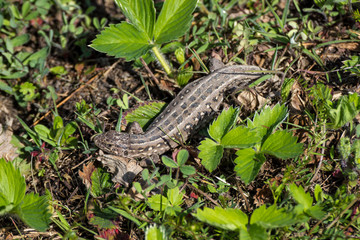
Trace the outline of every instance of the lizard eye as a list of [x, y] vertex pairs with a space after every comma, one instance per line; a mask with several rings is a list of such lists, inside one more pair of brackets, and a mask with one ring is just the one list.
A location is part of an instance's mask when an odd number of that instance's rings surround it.
[[123, 153], [124, 156], [128, 156], [128, 151], [126, 149]]

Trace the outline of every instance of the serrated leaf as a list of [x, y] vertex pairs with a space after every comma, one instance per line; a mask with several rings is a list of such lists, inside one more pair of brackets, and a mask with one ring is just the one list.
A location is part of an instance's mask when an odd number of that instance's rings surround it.
[[250, 224], [256, 224], [263, 227], [268, 229], [271, 228], [276, 228], [280, 227], [289, 226], [295, 223], [296, 221], [294, 214], [286, 212], [286, 210], [282, 208], [283, 209], [277, 209], [277, 205], [273, 205], [267, 208], [265, 207], [267, 206], [263, 205], [253, 211], [255, 212], [251, 215]]
[[299, 156], [303, 151], [303, 144], [301, 143], [297, 143], [297, 137], [292, 136], [292, 134], [288, 132], [284, 131], [277, 131], [268, 137], [261, 147], [261, 152], [265, 154], [269, 154], [277, 157], [281, 159], [285, 159], [292, 158]]
[[[266, 229], [261, 226], [260, 226], [256, 224], [251, 224], [248, 228], [248, 238], [245, 239], [252, 240], [265, 240], [269, 239], [268, 233], [267, 233]], [[246, 238], [240, 238], [240, 240], [244, 239]], [[244, 232], [240, 232], [240, 236], [242, 233]]]
[[259, 136], [257, 131], [251, 129], [244, 126], [239, 126], [234, 129], [233, 129], [224, 136], [221, 140], [221, 145], [225, 148], [244, 148], [253, 146], [257, 143], [261, 141], [261, 137]]
[[190, 27], [192, 19], [192, 14], [196, 6], [197, 0], [166, 0], [159, 15], [155, 24], [154, 37], [156, 43], [160, 44], [174, 40], [180, 37], [186, 33]]
[[155, 11], [154, 4], [152, 0], [114, 0], [120, 8], [123, 13], [130, 21], [139, 31], [143, 31], [147, 36], [147, 40], [150, 41], [152, 40], [155, 21]]
[[330, 126], [335, 129], [339, 128], [346, 124], [348, 122], [355, 118], [355, 116], [359, 113], [360, 109], [359, 110], [360, 101], [359, 94], [355, 93], [348, 96], [342, 96], [337, 102], [337, 106], [332, 109], [329, 110], [329, 116], [331, 120], [331, 122]]
[[256, 154], [255, 150], [251, 149], [252, 148], [248, 148], [246, 149], [242, 149], [237, 151], [236, 154], [238, 157], [234, 160], [236, 164], [234, 171], [236, 172], [237, 176], [240, 176], [241, 180], [246, 184], [248, 184], [255, 179], [264, 161], [256, 160], [255, 161]]
[[211, 172], [216, 169], [217, 165], [218, 166], [223, 155], [224, 148], [210, 139], [206, 139], [204, 140], [203, 140], [198, 148], [200, 151], [199, 155], [198, 155], [200, 159], [202, 159], [201, 163], [207, 170]]
[[224, 110], [217, 118], [209, 127], [209, 131], [208, 129], [209, 134], [215, 141], [220, 142], [221, 140], [224, 136], [231, 128], [235, 123], [236, 120], [239, 113], [239, 109], [230, 107], [228, 110]]
[[178, 187], [174, 187], [176, 188], [170, 189], [168, 190], [167, 197], [172, 206], [180, 206], [183, 202], [183, 196], [184, 194], [180, 191]]
[[96, 168], [93, 172], [91, 176], [91, 192], [89, 192], [93, 195], [91, 196], [98, 197], [108, 192], [108, 187], [109, 189], [112, 185], [112, 183], [110, 181], [110, 174], [109, 174], [102, 169], [100, 168]]
[[136, 109], [126, 115], [125, 118], [127, 122], [138, 122], [139, 124], [143, 129], [148, 126], [150, 127], [149, 123], [150, 123], [152, 119], [154, 119], [157, 115], [161, 113], [161, 111], [165, 108], [166, 104], [167, 103], [161, 102], [154, 102], [138, 107]]
[[293, 197], [297, 203], [302, 205], [304, 206], [304, 210], [308, 209], [312, 206], [313, 200], [310, 194], [311, 193], [305, 193], [305, 192], [302, 186], [297, 187], [295, 183], [294, 183], [289, 186], [289, 188], [290, 192]]
[[11, 162], [6, 162], [4, 158], [0, 158], [0, 215], [6, 214], [13, 208], [17, 207], [22, 201], [25, 195], [26, 187], [25, 180], [23, 176], [21, 176], [19, 169], [15, 169], [15, 168]]
[[184, 87], [189, 81], [192, 77], [194, 73], [193, 72], [193, 67], [191, 66], [185, 69], [180, 70], [177, 75], [176, 79], [179, 86]]
[[118, 58], [122, 57], [129, 61], [133, 60], [145, 54], [152, 46], [148, 41], [146, 33], [138, 31], [134, 26], [127, 22], [123, 22], [115, 25], [111, 24], [101, 32], [101, 34], [97, 35], [90, 46], [96, 50]]
[[160, 194], [155, 194], [157, 195], [152, 196], [148, 199], [148, 203], [150, 208], [156, 211], [164, 211], [166, 208], [168, 204], [168, 199]]
[[180, 212], [182, 210], [180, 206], [183, 202], [182, 198], [183, 198], [184, 193], [180, 192], [178, 187], [174, 187], [176, 188], [170, 189], [168, 190], [167, 197], [165, 197], [159, 194], [152, 196], [148, 201], [149, 206], [154, 210], [159, 211], [164, 211], [168, 214], [172, 216], [176, 216], [176, 212]]
[[287, 108], [285, 105], [281, 105], [277, 104], [271, 109], [270, 107], [266, 107], [260, 113], [255, 113], [253, 120], [248, 120], [247, 124], [249, 128], [256, 128], [256, 130], [263, 139], [266, 139], [278, 126], [287, 116], [288, 114]]
[[247, 215], [240, 210], [239, 209], [235, 209], [227, 208], [229, 209], [224, 209], [220, 207], [216, 207], [212, 209], [205, 207], [203, 210], [199, 209], [197, 210], [196, 214], [193, 215], [200, 220], [213, 226], [221, 228], [226, 230], [230, 230], [234, 231], [235, 230], [243, 229], [245, 230], [248, 223], [248, 219]]
[[154, 226], [147, 227], [145, 231], [145, 240], [166, 240], [166, 231], [165, 227], [162, 226], [158, 227], [154, 225]]
[[322, 219], [325, 215], [326, 214], [323, 210], [323, 208], [319, 205], [313, 205], [315, 206], [311, 206], [309, 209], [305, 210], [305, 213], [310, 216], [316, 219]]
[[20, 212], [18, 212], [18, 213], [20, 217], [26, 224], [35, 229], [41, 232], [45, 231], [49, 228], [50, 218], [51, 215], [49, 211], [49, 205], [47, 196], [37, 196], [39, 195], [32, 193], [28, 193], [30, 194], [26, 194], [22, 204], [21, 205]]

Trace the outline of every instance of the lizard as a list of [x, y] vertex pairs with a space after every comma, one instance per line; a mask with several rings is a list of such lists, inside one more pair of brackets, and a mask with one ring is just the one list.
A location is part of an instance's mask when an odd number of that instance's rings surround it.
[[185, 141], [201, 127], [212, 119], [212, 113], [218, 110], [226, 91], [236, 87], [238, 89], [245, 89], [252, 83], [267, 73], [261, 67], [245, 65], [233, 65], [220, 68], [214, 71], [208, 75], [198, 79], [186, 85], [168, 105], [163, 112], [159, 114], [149, 126], [145, 132], [139, 133], [109, 131], [95, 136], [94, 141], [96, 146], [108, 153], [127, 158], [140, 158], [157, 155], [158, 156], [178, 145], [178, 141], [173, 141], [176, 139], [181, 139]]

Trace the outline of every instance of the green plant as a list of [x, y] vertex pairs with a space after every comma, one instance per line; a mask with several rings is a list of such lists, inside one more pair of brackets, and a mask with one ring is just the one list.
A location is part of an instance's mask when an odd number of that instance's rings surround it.
[[318, 84], [311, 88], [311, 96], [313, 96], [313, 103], [319, 115], [324, 123], [327, 123], [328, 128], [336, 129], [340, 128], [347, 123], [351, 122], [360, 111], [360, 98], [357, 93], [341, 96], [337, 101], [333, 102], [330, 88], [322, 84]]
[[40, 139], [44, 141], [54, 147], [64, 149], [73, 149], [77, 147], [77, 138], [70, 136], [76, 131], [77, 127], [76, 122], [69, 122], [64, 127], [63, 120], [60, 116], [55, 116], [54, 119], [52, 128], [50, 129], [45, 126], [41, 124], [36, 125], [32, 131], [20, 118], [20, 122], [30, 136], [35, 142], [40, 147]]
[[109, 107], [113, 105], [115, 102], [121, 109], [125, 110], [129, 109], [128, 95], [126, 94], [124, 94], [122, 99], [118, 98], [119, 99], [116, 99], [111, 96], [108, 97], [106, 103], [107, 101], [107, 103]]
[[357, 75], [358, 76], [360, 76], [360, 57], [358, 56], [351, 56], [351, 59], [343, 61], [343, 65], [344, 64], [342, 68], [343, 69]]
[[303, 147], [292, 134], [284, 130], [276, 130], [287, 116], [287, 108], [283, 105], [276, 105], [273, 109], [266, 107], [260, 113], [256, 113], [252, 121], [248, 118], [247, 126], [235, 126], [235, 122], [239, 113], [239, 109], [230, 108], [222, 113], [210, 126], [208, 132], [212, 139], [208, 138], [200, 143], [202, 144], [198, 147], [200, 151], [199, 156], [202, 160], [202, 165], [211, 172], [218, 166], [223, 155], [224, 149], [229, 148], [241, 148], [236, 153], [237, 157], [234, 161], [236, 165], [234, 170], [241, 179], [247, 184], [254, 180], [266, 158], [266, 155], [271, 155], [281, 159], [293, 158], [299, 156], [303, 151]]
[[16, 169], [11, 162], [7, 162], [2, 157], [0, 160], [0, 216], [9, 215], [14, 215], [18, 217], [29, 226], [39, 231], [45, 231], [49, 226], [51, 213], [49, 211], [48, 197], [32, 193], [25, 194], [26, 190], [26, 185], [24, 177], [20, 173], [19, 169]]
[[176, 179], [178, 179], [179, 175], [179, 171], [180, 172], [184, 175], [184, 177], [195, 174], [196, 172], [195, 168], [193, 166], [185, 165], [186, 161], [187, 162], [189, 155], [188, 151], [187, 151], [183, 149], [178, 152], [176, 156], [176, 160], [174, 159], [172, 159], [166, 156], [162, 156], [162, 161], [165, 165], [171, 169], [173, 169], [171, 168], [177, 169], [176, 175]]
[[98, 35], [90, 46], [94, 49], [112, 56], [125, 58], [129, 61], [140, 57], [151, 50], [165, 70], [168, 75], [172, 74], [173, 70], [160, 51], [159, 45], [176, 39], [183, 35], [189, 29], [192, 19], [192, 13], [196, 7], [197, 0], [169, 0], [165, 1], [161, 11], [155, 22], [156, 14], [153, 1], [149, 0], [142, 1], [116, 0], [117, 4], [131, 23], [125, 22], [114, 25], [112, 24]]
[[[292, 210], [285, 208], [277, 208], [276, 204], [268, 207], [263, 205], [253, 211], [250, 217], [239, 209], [233, 208], [228, 208], [224, 209], [220, 207], [216, 207], [212, 209], [206, 207], [202, 210], [198, 209], [194, 215], [196, 218], [217, 228], [233, 231], [237, 231], [239, 235], [238, 239], [267, 239], [271, 230], [293, 225], [297, 223], [306, 222], [311, 218], [320, 219], [325, 215], [325, 213], [319, 203], [317, 205], [313, 205], [313, 199], [308, 192], [307, 194], [302, 187], [298, 187], [294, 184], [290, 184], [289, 191], [291, 195], [298, 204], [293, 207]], [[320, 194], [321, 188], [320, 189], [318, 193]]]
[[[67, 149], [73, 149], [77, 147], [77, 138], [69, 136], [76, 132], [77, 126], [76, 122], [70, 122], [64, 126], [62, 118], [59, 116], [55, 116], [52, 129], [50, 129], [45, 126], [40, 124], [35, 126], [33, 130], [22, 120], [18, 117], [19, 121], [26, 131], [30, 137], [36, 144], [37, 148], [30, 148], [31, 154], [42, 159], [43, 158], [49, 160], [57, 171], [56, 162], [59, 158], [59, 151]], [[45, 147], [45, 142], [46, 142], [56, 149], [52, 151]]]
[[96, 132], [101, 132], [102, 127], [100, 123], [96, 118], [96, 116], [100, 113], [101, 109], [97, 109], [91, 104], [87, 104], [84, 99], [80, 101], [75, 104], [76, 110], [75, 114], [78, 116], [76, 120], [85, 124], [89, 127]]

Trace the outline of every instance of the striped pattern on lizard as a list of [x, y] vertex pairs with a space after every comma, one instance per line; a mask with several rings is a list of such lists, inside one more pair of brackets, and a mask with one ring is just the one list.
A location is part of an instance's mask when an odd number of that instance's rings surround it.
[[192, 135], [202, 126], [210, 121], [213, 112], [218, 110], [219, 106], [223, 99], [224, 92], [235, 87], [238, 89], [244, 89], [266, 73], [258, 66], [234, 65], [221, 68], [213, 72], [208, 75], [186, 85], [179, 93], [149, 126], [145, 132], [141, 134], [135, 134], [124, 132], [109, 131], [101, 134], [94, 137], [94, 142], [99, 148], [108, 153], [127, 158], [144, 157], [154, 155], [159, 155], [179, 144], [171, 139], [180, 139], [185, 141]]

